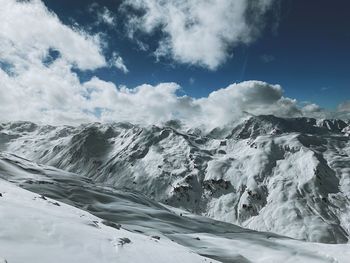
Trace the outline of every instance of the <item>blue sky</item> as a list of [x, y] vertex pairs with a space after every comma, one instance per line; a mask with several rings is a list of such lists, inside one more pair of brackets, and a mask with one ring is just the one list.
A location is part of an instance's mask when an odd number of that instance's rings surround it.
[[[94, 13], [89, 8], [92, 4], [97, 2], [99, 6], [95, 9], [106, 7], [114, 14], [117, 23], [114, 28], [104, 24], [95, 25], [88, 30], [95, 32], [104, 32], [107, 36], [110, 52], [116, 49], [130, 71], [127, 75], [112, 69], [104, 68], [93, 73], [101, 78], [132, 87], [145, 83], [155, 84], [163, 82], [175, 82], [181, 85], [185, 94], [194, 97], [204, 97], [214, 90], [225, 87], [232, 83], [247, 80], [260, 80], [275, 84], [280, 84], [285, 91], [285, 96], [296, 98], [299, 102], [311, 101], [325, 108], [334, 108], [340, 103], [350, 97], [350, 28], [350, 17], [347, 12], [350, 8], [350, 2], [345, 0], [328, 1], [324, 0], [289, 0], [283, 1], [278, 5], [274, 5], [267, 15], [267, 25], [253, 43], [239, 45], [232, 48], [233, 56], [223, 63], [215, 70], [210, 70], [204, 67], [180, 63], [168, 58], [162, 58], [157, 61], [150, 50], [143, 51], [130, 39], [125, 35], [125, 14], [119, 11], [121, 1], [106, 0], [102, 1], [96, 1], [44, 0], [45, 4], [58, 15], [65, 24], [72, 24], [75, 20], [82, 28], [87, 29], [96, 22]], [[156, 33], [143, 38], [146, 44], [155, 49], [160, 35]], [[89, 78], [92, 72], [81, 73], [81, 78]]]

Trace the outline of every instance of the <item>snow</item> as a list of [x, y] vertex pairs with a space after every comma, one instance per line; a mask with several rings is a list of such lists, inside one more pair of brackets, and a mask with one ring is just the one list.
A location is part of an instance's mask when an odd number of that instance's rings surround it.
[[[334, 245], [303, 242], [268, 233], [251, 231], [233, 225], [192, 214], [182, 210], [159, 204], [140, 194], [122, 191], [109, 187], [95, 185], [87, 179], [52, 167], [38, 165], [9, 154], [1, 154], [0, 176], [14, 183], [9, 183], [0, 179], [0, 221], [0, 257], [8, 262], [178, 262], [216, 262], [213, 258], [223, 262], [343, 262], [347, 262], [350, 255], [349, 244], [340, 244]], [[75, 205], [74, 207], [52, 199], [47, 196]], [[18, 188], [16, 184], [35, 192], [34, 193]], [[210, 258], [198, 256], [205, 255]], [[84, 210], [90, 211], [93, 215]]]
[[[39, 165], [9, 154], [1, 154], [0, 169], [0, 176], [12, 183], [0, 179], [0, 221], [0, 257], [10, 263], [17, 262], [175, 262], [216, 262], [214, 258], [221, 262], [340, 262], [347, 262], [350, 255], [349, 244], [340, 244], [334, 245], [305, 242], [291, 239], [265, 232], [257, 232], [189, 213], [183, 210], [160, 204], [140, 194], [95, 184], [89, 179], [51, 167]], [[19, 185], [34, 192], [33, 194], [14, 185]], [[73, 207], [64, 203], [75, 205]]]
[[210, 261], [173, 242], [166, 238], [156, 239], [148, 236], [135, 233], [122, 229], [117, 229], [104, 225], [101, 219], [81, 210], [54, 200], [29, 192], [0, 179], [0, 191], [2, 195], [0, 199], [0, 258], [10, 263], [32, 262], [36, 263], [41, 262], [85, 262], [173, 262], [206, 262]]
[[16, 154], [42, 164], [50, 165], [74, 173], [76, 177], [87, 178], [97, 184], [131, 190], [139, 192], [155, 201], [215, 219], [261, 231], [267, 231], [290, 237], [314, 242], [333, 243], [348, 243], [350, 228], [350, 143], [348, 135], [349, 124], [340, 120], [319, 120], [307, 118], [284, 119], [271, 116], [257, 116], [240, 123], [234, 123], [226, 127], [218, 127], [208, 134], [197, 129], [183, 130], [175, 125], [160, 127], [152, 126], [144, 127], [127, 123], [100, 124], [96, 123], [72, 127], [39, 126], [23, 122], [2, 124], [0, 128], [0, 150]]

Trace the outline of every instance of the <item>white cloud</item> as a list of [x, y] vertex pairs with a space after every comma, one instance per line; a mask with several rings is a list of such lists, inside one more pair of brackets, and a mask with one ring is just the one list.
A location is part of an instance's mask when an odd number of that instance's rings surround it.
[[109, 65], [112, 67], [114, 67], [120, 70], [125, 74], [129, 72], [129, 71], [124, 62], [123, 58], [119, 56], [115, 51], [112, 55], [111, 59], [109, 61]]
[[[80, 83], [78, 77], [70, 72], [70, 67], [63, 65], [58, 65], [63, 61], [57, 60], [48, 68], [34, 69], [30, 72], [14, 77], [10, 77], [0, 69], [0, 112], [1, 120], [28, 120], [37, 122], [57, 124], [76, 124], [93, 121], [110, 122], [126, 121], [145, 125], [152, 124], [159, 124], [172, 119], [179, 119], [189, 127], [200, 126], [209, 129], [237, 121], [246, 116], [246, 112], [256, 115], [265, 114], [273, 114], [277, 116], [288, 117], [302, 116], [307, 110], [316, 110], [317, 105], [298, 108], [296, 100], [284, 97], [282, 88], [278, 85], [272, 85], [258, 81], [251, 81], [234, 84], [214, 92], [205, 98], [197, 99], [186, 96], [178, 96], [177, 91], [182, 88], [175, 83], [164, 83], [154, 86], [145, 84], [131, 89], [122, 86], [117, 88], [114, 83], [104, 81], [95, 77], [85, 83]], [[44, 80], [41, 76], [45, 76]]]
[[158, 124], [165, 121], [173, 119], [180, 119], [186, 122], [189, 120], [194, 119], [196, 114], [201, 114], [199, 105], [195, 104], [193, 99], [186, 97], [177, 97], [176, 92], [180, 87], [175, 83], [163, 83], [155, 86], [144, 84], [133, 89], [129, 89], [125, 87], [116, 88], [113, 83], [107, 83], [94, 77], [92, 80], [84, 84], [84, 85], [90, 93], [89, 105], [93, 108], [99, 108], [103, 109], [101, 116], [101, 121], [128, 121], [133, 123], [150, 124]]
[[[122, 87], [117, 87], [112, 83], [101, 80], [96, 77], [85, 83], [80, 83], [76, 75], [72, 74], [68, 66], [60, 65], [63, 61], [57, 60], [48, 68], [34, 69], [30, 72], [14, 77], [10, 77], [4, 72], [0, 70], [0, 95], [1, 100], [0, 113], [2, 120], [28, 120], [38, 122], [60, 124], [77, 124], [82, 122], [95, 121], [109, 122], [114, 121], [126, 121], [143, 124], [158, 124], [173, 119], [178, 119], [189, 126], [202, 126], [209, 129], [235, 121], [246, 115], [244, 111], [254, 114], [274, 114], [280, 116], [295, 116], [300, 114], [295, 101], [282, 96], [282, 89], [277, 85], [270, 85], [264, 82], [254, 81], [233, 84], [226, 88], [213, 92], [206, 98], [196, 99], [186, 96], [178, 96], [177, 92], [181, 87], [175, 83], [164, 83], [154, 86], [144, 84], [133, 89]], [[99, 116], [94, 113], [99, 110]], [[45, 76], [44, 80], [41, 76]]]
[[108, 8], [104, 7], [103, 7], [101, 11], [98, 14], [98, 18], [101, 23], [104, 23], [110, 26], [116, 26], [116, 21], [114, 15], [112, 13]]
[[149, 35], [160, 28], [164, 36], [159, 42], [159, 47], [155, 52], [156, 56], [169, 56], [178, 62], [199, 65], [214, 70], [230, 56], [230, 49], [239, 44], [248, 44], [256, 38], [263, 23], [262, 16], [273, 4], [274, 0], [258, 0], [254, 1], [240, 0], [171, 0], [167, 1], [159, 0], [126, 0], [125, 5], [144, 11], [144, 16], [132, 16], [129, 20], [129, 33], [133, 38], [135, 32], [140, 31]]
[[254, 115], [271, 114], [282, 117], [299, 116], [302, 114], [296, 105], [296, 100], [283, 97], [283, 89], [278, 85], [271, 85], [267, 83], [259, 81], [247, 81], [240, 83], [231, 85], [226, 88], [213, 92], [206, 98], [198, 100], [198, 104], [200, 104], [203, 111], [203, 117], [209, 122], [209, 126], [214, 127], [237, 120], [245, 115], [246, 112]]
[[326, 110], [322, 108], [318, 105], [314, 103], [309, 102], [305, 102], [300, 104], [304, 104], [303, 105], [300, 110], [304, 116], [322, 119], [325, 118], [335, 118], [337, 117], [337, 113], [332, 114], [331, 112]]
[[103, 6], [101, 7], [98, 3], [94, 3], [89, 6], [89, 12], [93, 14], [97, 17], [97, 23], [100, 24], [104, 24], [111, 27], [115, 27], [116, 25], [116, 20], [115, 16], [107, 7]]
[[349, 111], [350, 113], [350, 100], [346, 101], [344, 101], [344, 102], [338, 105], [338, 110], [342, 112], [347, 111]]
[[283, 97], [281, 87], [277, 85], [270, 85], [266, 83], [257, 81], [250, 81], [231, 85], [225, 89], [221, 89], [212, 93], [206, 98], [196, 99], [189, 97], [176, 95], [176, 93], [181, 87], [174, 83], [163, 83], [156, 86], [146, 85], [142, 85], [133, 89], [129, 89], [124, 87], [116, 88], [113, 83], [108, 83], [95, 78], [83, 85], [89, 93], [89, 99], [87, 102], [92, 111], [96, 108], [102, 109], [101, 118], [102, 121], [129, 121], [134, 123], [151, 124], [158, 124], [173, 119], [178, 119], [190, 126], [203, 126], [209, 128], [213, 128], [239, 119], [245, 115], [244, 111], [254, 114], [274, 114], [280, 116], [294, 116], [302, 114], [296, 106], [296, 101]]
[[[91, 70], [109, 66], [102, 52], [103, 43], [98, 36], [91, 35], [81, 30], [62, 24], [56, 15], [49, 11], [41, 1], [37, 0], [28, 1], [0, 0], [0, 112], [2, 120], [18, 120], [22, 119], [52, 123], [73, 123], [96, 120], [95, 116], [85, 113], [90, 108], [86, 104], [86, 98], [87, 92], [77, 76], [73, 71], [73, 67], [82, 70]], [[52, 49], [58, 54], [46, 63]], [[113, 65], [125, 70], [117, 60]]]
[[[13, 0], [0, 0], [0, 61], [15, 73], [18, 74], [27, 70], [33, 67], [41, 67], [44, 60], [48, 57], [50, 49], [59, 52], [59, 58], [68, 64], [81, 70], [93, 70], [102, 67], [109, 66], [102, 52], [105, 43], [100, 39], [99, 35], [91, 35], [79, 29], [70, 27], [62, 23], [54, 13], [50, 12], [40, 0], [24, 1], [20, 2]], [[113, 55], [113, 65], [124, 72], [128, 71], [121, 57]]]
[[338, 105], [336, 113], [334, 115], [341, 118], [350, 120], [350, 100], [348, 100], [343, 102]]
[[42, 61], [47, 55], [50, 48], [60, 51], [62, 59], [84, 70], [89, 69], [95, 69], [107, 64], [101, 52], [99, 36], [91, 36], [80, 30], [71, 28], [61, 23], [55, 14], [48, 11], [41, 1], [37, 0], [18, 2], [14, 0], [0, 0], [0, 54], [1, 60], [6, 62], [14, 67], [16, 71], [26, 70], [32, 64], [36, 65], [42, 63]]

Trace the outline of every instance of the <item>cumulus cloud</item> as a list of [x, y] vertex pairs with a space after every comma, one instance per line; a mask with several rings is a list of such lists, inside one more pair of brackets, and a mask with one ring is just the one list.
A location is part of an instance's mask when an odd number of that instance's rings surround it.
[[164, 36], [160, 39], [158, 48], [154, 54], [159, 57], [164, 56], [169, 56], [178, 62], [199, 65], [214, 70], [228, 58], [231, 56], [231, 49], [239, 44], [247, 44], [251, 42], [258, 36], [263, 24], [263, 16], [273, 5], [276, 0], [258, 0], [254, 1], [242, 0], [171, 0], [167, 1], [159, 0], [126, 0], [124, 6], [131, 7], [139, 11], [141, 10], [143, 15], [130, 16], [129, 23], [129, 32], [131, 37], [135, 39], [135, 33], [139, 32], [151, 34], [158, 30], [162, 32]]
[[142, 85], [132, 89], [121, 87], [117, 88], [113, 83], [103, 81], [97, 78], [94, 78], [82, 85], [88, 94], [88, 98], [85, 102], [87, 107], [93, 113], [95, 108], [100, 110], [100, 120], [108, 122], [111, 121], [127, 121], [135, 123], [148, 124], [159, 124], [168, 120], [177, 119], [190, 126], [202, 126], [208, 128], [212, 128], [236, 121], [245, 116], [247, 112], [254, 115], [265, 114], [273, 114], [286, 117], [301, 115], [301, 111], [296, 107], [296, 101], [283, 97], [283, 91], [279, 85], [271, 85], [264, 82], [256, 81], [249, 81], [231, 85], [226, 88], [213, 92], [207, 98], [196, 99], [186, 96], [178, 96], [177, 91], [182, 88], [175, 83], [162, 83], [156, 86], [148, 85]]
[[[84, 122], [97, 121], [105, 122], [124, 121], [146, 125], [151, 124], [160, 124], [171, 119], [178, 119], [188, 126], [202, 127], [208, 129], [227, 124], [246, 116], [246, 112], [257, 115], [262, 114], [274, 114], [278, 116], [299, 116], [300, 112], [296, 105], [296, 101], [284, 97], [280, 86], [257, 81], [252, 81], [234, 84], [214, 92], [205, 98], [197, 99], [186, 96], [178, 96], [177, 91], [182, 88], [175, 83], [164, 83], [154, 86], [145, 84], [131, 89], [122, 86], [117, 88], [114, 83], [104, 81], [96, 77], [87, 82], [81, 83], [76, 75], [70, 73], [70, 68], [58, 64], [62, 61], [56, 61], [50, 68], [46, 68], [46, 73], [42, 70], [14, 77], [8, 76], [5, 72], [0, 70], [0, 114], [3, 120], [28, 120], [38, 122], [57, 124], [76, 124]], [[45, 73], [45, 81], [40, 77]], [[23, 111], [17, 110], [25, 107]]]
[[[66, 65], [70, 65], [81, 70], [94, 70], [101, 67], [110, 66], [103, 54], [103, 48], [105, 44], [98, 35], [91, 35], [80, 29], [71, 27], [64, 25], [54, 13], [50, 12], [40, 0], [25, 1], [5, 0], [0, 0], [0, 61], [3, 69], [14, 74], [20, 74], [32, 69], [34, 67], [40, 68], [50, 56], [50, 51], [54, 51], [58, 54], [57, 59], [62, 60]], [[117, 57], [113, 55], [113, 65], [124, 72], [127, 70], [120, 55]]]
[[41, 64], [43, 59], [47, 56], [50, 48], [59, 51], [62, 59], [84, 70], [98, 68], [107, 64], [101, 52], [99, 36], [91, 36], [80, 30], [71, 28], [62, 24], [59, 20], [56, 15], [48, 11], [41, 1], [37, 0], [18, 2], [14, 0], [0, 0], [0, 53], [1, 61], [7, 63], [17, 71], [21, 71], [25, 70], [31, 65], [36, 65]]
[[334, 116], [349, 120], [350, 118], [350, 100], [348, 100], [343, 102], [338, 105], [336, 113], [335, 112]]
[[[85, 115], [85, 98], [86, 92], [73, 70], [75, 68], [82, 70], [94, 70], [98, 68], [110, 66], [102, 53], [103, 43], [98, 35], [91, 35], [82, 30], [64, 25], [57, 16], [48, 10], [40, 0], [25, 1], [5, 0], [0, 0], [0, 112], [2, 120], [17, 120], [22, 119], [47, 122], [80, 122], [94, 119], [94, 116]], [[112, 65], [124, 71], [128, 69], [121, 64], [122, 60], [118, 55]]]
[[302, 114], [296, 105], [296, 100], [283, 97], [283, 89], [278, 85], [271, 85], [267, 83], [259, 81], [247, 81], [240, 83], [231, 85], [226, 88], [213, 92], [206, 98], [197, 100], [202, 107], [204, 114], [211, 122], [215, 126], [237, 120], [245, 114], [243, 113], [249, 113], [253, 115], [272, 114], [283, 117], [296, 116]]
[[337, 117], [336, 114], [333, 114], [333, 117], [331, 112], [326, 110], [322, 108], [318, 105], [314, 103], [308, 102], [304, 102], [302, 107], [300, 109], [303, 115], [304, 116], [322, 119], [327, 118], [332, 118]]
[[338, 105], [338, 110], [342, 112], [346, 111], [350, 111], [350, 100], [348, 101], [346, 101]]
[[321, 112], [323, 111], [321, 107], [319, 105], [312, 103], [307, 103], [306, 105], [302, 107], [302, 111], [306, 113], [314, 113]]

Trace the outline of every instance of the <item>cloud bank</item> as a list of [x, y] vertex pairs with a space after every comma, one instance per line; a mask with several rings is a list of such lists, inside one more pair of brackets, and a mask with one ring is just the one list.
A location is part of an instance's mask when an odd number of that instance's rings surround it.
[[208, 97], [197, 99], [186, 96], [178, 96], [176, 92], [182, 88], [175, 83], [164, 83], [154, 86], [145, 84], [131, 89], [122, 86], [116, 87], [113, 83], [104, 81], [96, 77], [84, 83], [79, 82], [78, 77], [66, 70], [59, 75], [53, 74], [48, 68], [47, 76], [51, 78], [43, 81], [39, 75], [36, 79], [28, 79], [24, 76], [9, 76], [1, 70], [0, 103], [0, 113], [3, 121], [18, 120], [27, 120], [44, 123], [59, 124], [76, 124], [95, 121], [108, 122], [125, 121], [145, 125], [160, 124], [173, 119], [178, 119], [188, 126], [193, 127], [202, 127], [208, 129], [227, 124], [247, 117], [247, 113], [255, 115], [266, 114], [272, 114], [283, 117], [294, 117], [303, 116], [308, 108], [308, 116], [317, 110], [312, 106], [298, 107], [297, 101], [283, 96], [283, 89], [278, 85], [271, 85], [267, 83], [258, 81], [249, 81], [235, 84], [211, 93]]
[[[276, 0], [256, 0], [252, 1], [244, 0], [171, 0], [167, 1], [159, 0], [126, 0], [124, 6], [131, 7], [138, 11], [138, 15], [129, 17], [129, 33], [132, 38], [137, 38], [134, 33], [141, 32], [147, 34], [152, 34], [158, 30], [161, 30], [163, 36], [159, 42], [159, 46], [155, 52], [156, 57], [169, 56], [178, 62], [202, 66], [214, 70], [231, 56], [231, 49], [239, 44], [247, 44], [253, 41], [258, 36], [260, 31], [263, 27], [263, 16], [273, 5]], [[141, 10], [142, 15], [139, 15]]]

